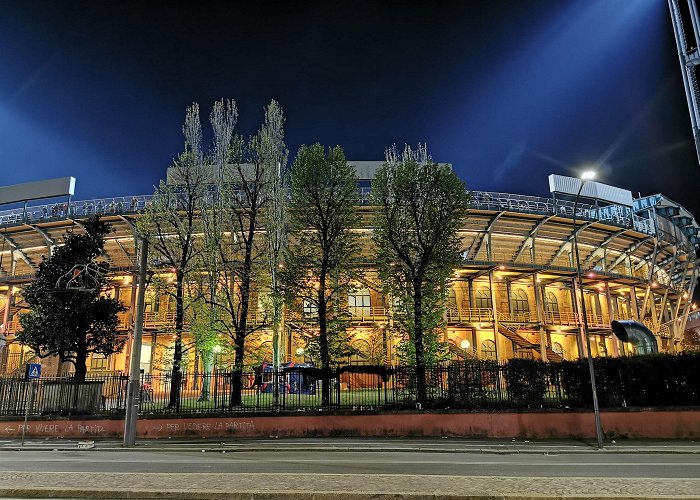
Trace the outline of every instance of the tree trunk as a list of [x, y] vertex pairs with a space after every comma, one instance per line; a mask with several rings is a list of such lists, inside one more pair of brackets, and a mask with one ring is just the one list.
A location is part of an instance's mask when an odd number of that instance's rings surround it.
[[238, 319], [234, 342], [235, 346], [234, 369], [229, 406], [236, 406], [242, 404], [242, 395], [243, 385], [242, 380], [244, 368], [245, 340], [248, 333], [247, 321], [250, 301], [251, 280], [252, 270], [252, 245], [254, 234], [254, 219], [251, 219], [251, 224], [245, 246], [245, 252], [243, 264], [241, 284], [241, 294], [240, 315]]
[[244, 365], [244, 338], [237, 337], [235, 343], [234, 370], [232, 376], [231, 395], [230, 393], [229, 407], [238, 406], [242, 404], [242, 393], [243, 385], [242, 381]]
[[319, 329], [319, 339], [320, 349], [321, 367], [323, 371], [322, 386], [322, 404], [327, 407], [330, 403], [330, 381], [329, 377], [330, 369], [330, 357], [328, 340], [327, 321], [327, 303], [325, 299], [325, 276], [322, 272], [320, 280], [318, 307]]
[[79, 383], [85, 382], [86, 377], [87, 369], [86, 363], [88, 354], [87, 352], [87, 348], [83, 346], [81, 341], [75, 354], [75, 365], [74, 382]]
[[426, 369], [424, 355], [423, 335], [422, 314], [422, 291], [420, 283], [414, 283], [414, 345], [416, 362], [415, 371], [417, 394], [417, 403], [423, 407], [427, 402]]
[[211, 378], [213, 366], [213, 353], [209, 350], [201, 352], [201, 358], [203, 366], [202, 381], [202, 385], [200, 394], [199, 401], [209, 401], [210, 389], [212, 381]]
[[171, 376], [171, 384], [168, 407], [179, 412], [182, 377], [181, 366], [183, 350], [182, 349], [182, 334], [184, 323], [184, 275], [179, 270], [176, 274], [176, 305], [175, 328], [175, 343]]

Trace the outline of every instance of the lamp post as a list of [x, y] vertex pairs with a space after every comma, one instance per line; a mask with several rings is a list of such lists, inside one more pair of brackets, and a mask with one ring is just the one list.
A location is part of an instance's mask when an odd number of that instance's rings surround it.
[[581, 308], [581, 322], [583, 326], [586, 344], [587, 358], [592, 394], [598, 449], [603, 449], [603, 432], [601, 423], [600, 412], [598, 401], [595, 376], [592, 357], [590, 339], [590, 334], [588, 326], [585, 296], [582, 284], [582, 272], [579, 253], [577, 235], [578, 231], [576, 223], [577, 209], [580, 196], [583, 189], [587, 181], [595, 178], [595, 172], [588, 170], [583, 172], [580, 178], [580, 185], [575, 200], [573, 218], [573, 239], [576, 264], [577, 285], [579, 289]]

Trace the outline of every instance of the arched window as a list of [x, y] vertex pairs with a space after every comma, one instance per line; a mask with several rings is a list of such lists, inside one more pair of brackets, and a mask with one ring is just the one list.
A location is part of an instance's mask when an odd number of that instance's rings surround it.
[[371, 298], [369, 289], [365, 287], [356, 290], [348, 296], [348, 304], [351, 315], [355, 317], [363, 317], [370, 316], [371, 312]]
[[457, 302], [456, 291], [452, 288], [450, 288], [448, 294], [448, 307], [452, 308], [456, 308], [457, 306]]
[[481, 358], [488, 360], [496, 360], [496, 346], [494, 341], [487, 339], [482, 342], [481, 347]]
[[357, 339], [352, 342], [351, 347], [353, 352], [347, 359], [347, 363], [351, 365], [360, 365], [369, 364], [370, 359], [372, 355], [372, 350], [370, 345], [368, 341], [363, 339]]
[[476, 292], [476, 307], [480, 309], [492, 309], [492, 304], [491, 293], [489, 289], [485, 287], [480, 287]]
[[545, 308], [545, 312], [550, 313], [559, 313], [559, 308], [558, 301], [556, 295], [551, 291], [546, 293], [544, 303]]
[[517, 289], [513, 294], [512, 298], [513, 312], [516, 313], [520, 313], [529, 312], [529, 305], [527, 293], [521, 289]]
[[564, 353], [563, 348], [561, 344], [557, 342], [553, 342], [551, 348], [553, 352], [557, 354], [563, 358], [564, 357]]

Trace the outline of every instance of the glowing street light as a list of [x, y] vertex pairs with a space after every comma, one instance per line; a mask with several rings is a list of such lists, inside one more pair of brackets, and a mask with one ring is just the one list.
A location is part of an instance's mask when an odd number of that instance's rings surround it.
[[[586, 170], [581, 174], [580, 178], [583, 182], [581, 187], [582, 189], [584, 182], [585, 184], [585, 181], [594, 179], [596, 175], [595, 171], [591, 170]], [[580, 194], [580, 189], [579, 192]]]
[[573, 239], [576, 264], [577, 285], [579, 289], [581, 305], [581, 320], [584, 332], [586, 344], [587, 358], [593, 401], [595, 422], [598, 445], [599, 450], [603, 448], [603, 434], [597, 394], [596, 383], [591, 350], [590, 336], [587, 318], [586, 303], [585, 296], [582, 284], [582, 271], [578, 246], [576, 218], [579, 199], [586, 182], [595, 178], [595, 172], [592, 170], [585, 170], [580, 177], [580, 185], [575, 200], [573, 218]]

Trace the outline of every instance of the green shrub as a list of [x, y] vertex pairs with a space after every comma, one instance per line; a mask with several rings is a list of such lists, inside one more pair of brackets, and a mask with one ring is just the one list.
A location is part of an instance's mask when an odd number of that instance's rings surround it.
[[548, 369], [547, 364], [539, 360], [523, 359], [511, 359], [506, 364], [505, 376], [508, 393], [510, 397], [511, 402], [518, 406], [533, 407], [541, 407], [544, 402], [545, 391], [548, 384]]

